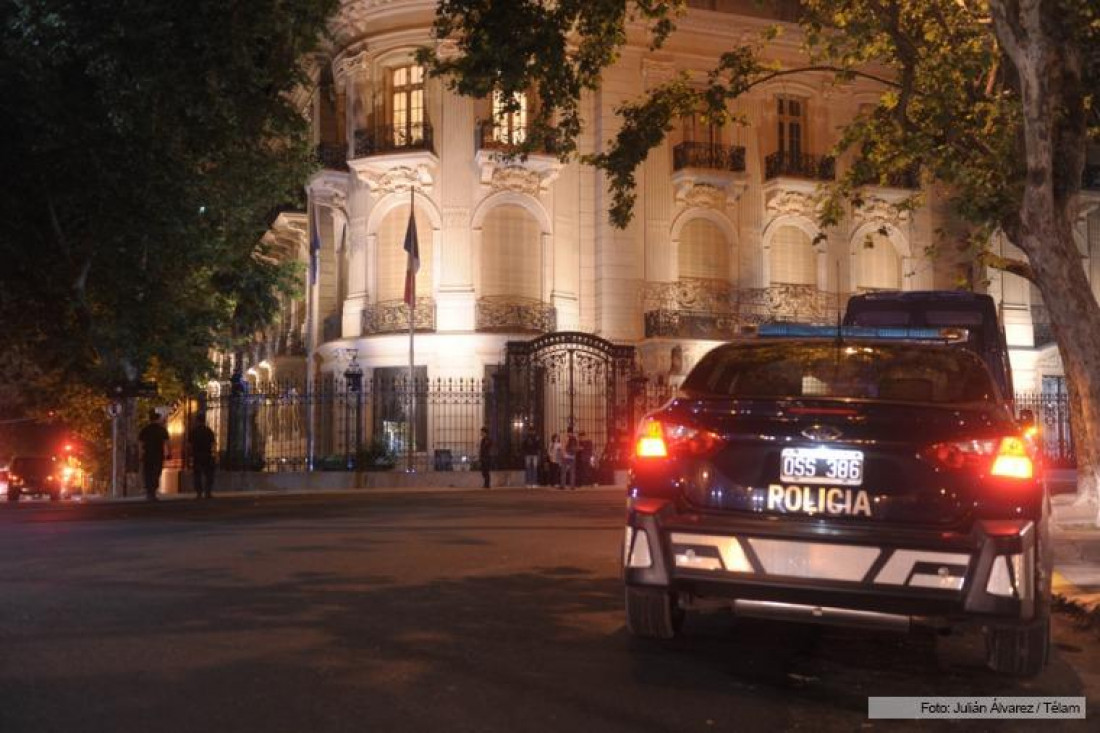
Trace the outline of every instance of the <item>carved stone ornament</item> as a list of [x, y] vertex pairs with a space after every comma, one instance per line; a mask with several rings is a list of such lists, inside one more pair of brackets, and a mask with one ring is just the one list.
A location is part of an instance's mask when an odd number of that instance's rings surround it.
[[714, 186], [705, 184], [695, 184], [688, 189], [683, 198], [685, 204], [690, 207], [698, 207], [716, 209], [720, 210], [725, 208], [727, 198], [726, 193], [722, 190]]
[[370, 65], [370, 57], [368, 53], [366, 43], [360, 43], [345, 49], [333, 62], [333, 70], [334, 78], [338, 85], [342, 85], [347, 76], [362, 76], [369, 75]]
[[378, 194], [385, 194], [399, 192], [407, 192], [414, 187], [419, 191], [425, 191], [430, 188], [432, 179], [425, 166], [418, 166], [414, 168], [402, 166], [388, 170], [375, 177], [367, 177], [366, 181], [372, 192]]
[[535, 196], [540, 192], [541, 181], [539, 173], [521, 166], [508, 166], [506, 167], [497, 167], [493, 169], [490, 185], [494, 191], [511, 191]]
[[909, 222], [910, 212], [900, 209], [893, 204], [879, 197], [870, 197], [855, 211], [855, 218], [861, 224], [873, 224], [879, 227], [888, 226], [898, 229]]
[[385, 14], [387, 10], [391, 11], [403, 9], [401, 0], [359, 0], [351, 1], [345, 0], [340, 3], [337, 11], [330, 19], [328, 25], [331, 35], [339, 43], [358, 38], [369, 32], [379, 20], [379, 16]]
[[766, 205], [767, 212], [772, 216], [795, 215], [815, 220], [817, 213], [817, 203], [811, 195], [797, 191], [787, 190], [779, 190], [769, 199]]
[[438, 40], [436, 46], [436, 53], [437, 57], [443, 60], [448, 60], [460, 55], [460, 48], [455, 40], [447, 38]]
[[309, 188], [310, 199], [317, 205], [334, 209], [342, 212], [346, 211], [346, 203], [347, 197], [346, 192], [336, 187], [330, 182], [322, 180], [315, 180]]

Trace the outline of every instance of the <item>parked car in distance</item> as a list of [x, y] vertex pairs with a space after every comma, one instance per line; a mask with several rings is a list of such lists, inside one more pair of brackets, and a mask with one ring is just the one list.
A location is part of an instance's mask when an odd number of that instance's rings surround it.
[[21, 496], [49, 496], [52, 501], [60, 500], [64, 488], [60, 464], [49, 456], [18, 456], [12, 459], [9, 469], [9, 483], [7, 497], [8, 501], [18, 501]]

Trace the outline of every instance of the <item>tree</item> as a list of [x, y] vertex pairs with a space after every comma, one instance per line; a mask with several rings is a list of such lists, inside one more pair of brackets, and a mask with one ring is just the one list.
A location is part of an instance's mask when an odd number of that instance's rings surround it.
[[273, 210], [302, 198], [302, 183], [316, 166], [309, 148], [308, 125], [291, 92], [309, 84], [300, 62], [318, 45], [335, 0], [256, 0], [244, 4], [209, 0], [0, 0], [0, 94], [7, 104], [0, 120], [0, 165], [6, 184], [0, 207], [0, 322], [5, 323], [4, 346], [0, 353], [0, 395], [28, 406], [140, 381], [153, 364], [188, 385], [209, 371], [211, 350], [252, 333], [267, 322], [276, 310], [277, 290], [289, 288], [294, 271], [271, 257], [260, 240]]
[[[861, 77], [882, 86], [877, 106], [846, 127], [834, 150], [859, 152], [853, 167], [823, 194], [822, 225], [836, 224], [847, 206], [860, 206], [860, 183], [877, 176], [882, 180], [917, 165], [949, 193], [956, 212], [971, 226], [961, 250], [975, 261], [1026, 277], [1038, 287], [1047, 305], [1071, 392], [1080, 496], [1095, 501], [1100, 490], [1100, 309], [1090, 289], [1072, 234], [1088, 139], [1100, 140], [1100, 10], [1091, 0], [802, 0], [798, 18], [806, 56], [799, 67], [783, 67], [768, 61], [763, 48], [784, 28], [776, 26], [758, 40], [729, 48], [699, 86], [682, 75], [619, 107], [621, 128], [602, 150], [582, 158], [604, 171], [612, 195], [611, 220], [624, 227], [633, 213], [635, 170], [683, 114], [700, 114], [716, 123], [736, 122], [728, 104], [757, 85], [782, 75], [831, 74], [839, 86]], [[540, 99], [528, 150], [552, 136], [565, 157], [575, 153], [581, 122], [578, 105], [582, 92], [598, 88], [601, 72], [615, 61], [631, 30], [644, 25], [655, 49], [668, 38], [685, 3], [678, 0], [570, 0], [512, 3], [489, 0], [444, 0], [439, 7], [434, 34], [458, 47], [457, 54], [437, 55], [424, 50], [421, 57], [458, 92], [482, 96], [497, 88], [509, 100], [513, 93], [533, 89]], [[989, 245], [993, 235], [1003, 236], [1026, 255], [1026, 261], [999, 256]]]

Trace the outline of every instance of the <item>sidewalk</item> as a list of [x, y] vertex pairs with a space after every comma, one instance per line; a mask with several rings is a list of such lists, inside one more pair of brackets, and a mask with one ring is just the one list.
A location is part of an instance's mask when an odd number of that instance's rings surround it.
[[1088, 609], [1100, 608], [1100, 527], [1096, 526], [1097, 506], [1093, 504], [1075, 505], [1075, 489], [1076, 471], [1064, 470], [1051, 477], [1052, 491], [1056, 493], [1052, 498], [1052, 510], [1055, 566], [1053, 582], [1053, 592]]

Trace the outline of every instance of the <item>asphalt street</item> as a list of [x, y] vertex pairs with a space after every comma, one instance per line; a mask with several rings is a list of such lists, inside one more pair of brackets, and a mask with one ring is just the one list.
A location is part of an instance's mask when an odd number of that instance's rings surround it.
[[[992, 730], [1092, 730], [1100, 710], [1100, 637], [1057, 617], [1054, 660], [1042, 677], [1025, 682], [1001, 679], [983, 668], [980, 636], [900, 635], [744, 620], [718, 615], [689, 620], [686, 638], [665, 644], [632, 641], [624, 629], [618, 565], [624, 504], [619, 491], [496, 490], [400, 493], [382, 492], [98, 505], [0, 504], [0, 732], [199, 731], [519, 731]], [[1087, 695], [1089, 721], [976, 721], [904, 723], [866, 720], [867, 695]]]

